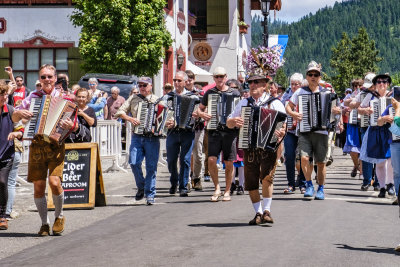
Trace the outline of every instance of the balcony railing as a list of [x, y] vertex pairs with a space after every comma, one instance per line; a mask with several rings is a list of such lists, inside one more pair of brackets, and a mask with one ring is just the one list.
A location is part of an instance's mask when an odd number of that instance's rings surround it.
[[66, 5], [71, 6], [72, 4], [72, 0], [0, 0], [0, 5], [29, 5], [27, 6], [36, 5]]

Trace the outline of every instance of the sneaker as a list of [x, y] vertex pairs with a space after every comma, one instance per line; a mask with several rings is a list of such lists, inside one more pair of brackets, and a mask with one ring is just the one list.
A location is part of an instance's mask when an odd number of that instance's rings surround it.
[[180, 192], [180, 197], [188, 197], [188, 190], [187, 189], [184, 189], [180, 190], [179, 194]]
[[244, 195], [244, 190], [243, 186], [241, 186], [239, 185], [237, 189], [237, 195]]
[[177, 191], [177, 186], [175, 185], [176, 186], [171, 186], [169, 190], [169, 194], [174, 195]]
[[205, 183], [206, 182], [210, 182], [211, 180], [210, 176], [209, 175], [205, 175], [204, 178]]
[[233, 192], [237, 189], [236, 187], [236, 183], [234, 182], [231, 183], [230, 193], [232, 196]]
[[13, 219], [10, 214], [6, 214], [4, 218], [8, 221], [13, 220]]
[[138, 189], [136, 194], [135, 196], [135, 200], [138, 201], [144, 198], [144, 189]]
[[64, 230], [65, 221], [65, 217], [63, 216], [64, 217], [59, 218], [61, 217], [56, 218], [52, 228], [53, 235], [60, 235]]
[[7, 230], [8, 228], [8, 222], [6, 218], [0, 218], [0, 230]]
[[308, 186], [307, 185], [306, 190], [304, 194], [304, 198], [307, 198], [312, 199], [314, 196], [315, 191], [314, 186]]
[[262, 214], [260, 213], [256, 213], [255, 217], [250, 221], [249, 220], [249, 225], [257, 225], [261, 224], [262, 218]]
[[368, 185], [362, 185], [361, 187], [361, 191], [368, 191], [368, 190], [370, 186], [370, 184], [366, 184]]
[[395, 251], [400, 252], [400, 243], [395, 249]]
[[378, 198], [385, 198], [386, 194], [386, 189], [385, 188], [381, 188], [380, 191], [379, 195], [378, 193]]
[[330, 156], [326, 164], [326, 166], [330, 166], [333, 162], [333, 158], [334, 157]]
[[380, 186], [376, 185], [374, 187], [374, 191], [380, 191]]
[[13, 219], [17, 219], [15, 218], [19, 217], [20, 214], [17, 212], [13, 210], [12, 212], [11, 210], [10, 217]]
[[353, 178], [357, 175], [357, 171], [358, 171], [357, 167], [353, 167], [353, 169], [351, 173], [351, 177], [353, 177]]
[[50, 234], [50, 228], [48, 224], [43, 224], [45, 225], [42, 225], [39, 232], [38, 233], [39, 236], [49, 236]]
[[386, 189], [388, 193], [388, 195], [393, 196], [395, 195], [394, 185], [390, 183], [391, 184], [388, 184]]
[[197, 178], [195, 179], [194, 180], [194, 185], [193, 187], [195, 191], [201, 191], [203, 190], [201, 182], [201, 179]]
[[155, 201], [154, 197], [147, 197], [146, 200], [146, 205], [152, 205], [156, 202]]
[[268, 224], [273, 224], [274, 222], [274, 221], [271, 216], [271, 213], [267, 210], [266, 209], [263, 213], [261, 220], [261, 225]]
[[324, 193], [323, 189], [321, 189], [317, 190], [317, 192], [315, 198], [317, 200], [323, 200], [325, 199], [324, 194]]

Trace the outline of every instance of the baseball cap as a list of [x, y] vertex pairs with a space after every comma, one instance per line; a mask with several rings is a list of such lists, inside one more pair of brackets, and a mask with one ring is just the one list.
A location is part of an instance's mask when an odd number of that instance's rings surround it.
[[348, 88], [344, 91], [347, 92], [352, 92], [352, 89], [350, 88]]
[[149, 77], [143, 76], [139, 78], [138, 83], [141, 83], [152, 84], [152, 79]]
[[38, 79], [35, 83], [35, 86], [39, 84], [41, 84], [39, 80]]
[[220, 75], [226, 75], [226, 71], [225, 68], [221, 67], [217, 67], [214, 69], [213, 76]]
[[376, 74], [372, 73], [370, 73], [366, 75], [364, 79], [363, 87], [368, 89], [369, 88], [373, 85], [373, 79], [375, 78]]
[[311, 61], [308, 66], [307, 69], [306, 73], [310, 72], [311, 71], [318, 71], [316, 72], [321, 73], [322, 66], [316, 62], [315, 61]]

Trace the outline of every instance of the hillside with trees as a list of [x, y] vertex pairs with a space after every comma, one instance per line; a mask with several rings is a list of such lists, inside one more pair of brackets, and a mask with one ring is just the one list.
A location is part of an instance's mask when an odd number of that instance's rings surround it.
[[[332, 55], [332, 49], [338, 45], [342, 38], [344, 32], [352, 40], [363, 26], [365, 28], [370, 40], [375, 41], [376, 48], [380, 51], [378, 55], [383, 59], [378, 64], [379, 72], [388, 72], [392, 74], [400, 71], [400, 5], [398, 0], [350, 0], [339, 3], [338, 2], [332, 7], [328, 7], [318, 10], [315, 15], [309, 14], [297, 22], [292, 23], [288, 23], [278, 20], [271, 22], [269, 28], [270, 34], [285, 34], [289, 35], [289, 42], [284, 55], [286, 62], [284, 68], [285, 73], [288, 75], [294, 72], [304, 72], [309, 61], [313, 60], [322, 63], [323, 70], [328, 76], [335, 75], [330, 62]], [[252, 47], [257, 46], [262, 44], [262, 29], [260, 23], [262, 17], [254, 16], [252, 23]]]

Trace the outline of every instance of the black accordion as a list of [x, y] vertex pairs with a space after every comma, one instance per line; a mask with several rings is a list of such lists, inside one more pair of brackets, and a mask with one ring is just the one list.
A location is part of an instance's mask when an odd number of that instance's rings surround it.
[[161, 104], [157, 101], [156, 103], [152, 103], [146, 100], [144, 100], [140, 102], [139, 101], [136, 118], [140, 121], [139, 125], [135, 126], [134, 131], [135, 134], [149, 136], [166, 136], [166, 132], [165, 125], [168, 118], [168, 114], [169, 108]]
[[[176, 124], [176, 128], [181, 129], [188, 130], [192, 130], [194, 126], [195, 122], [195, 118], [192, 117], [192, 113], [197, 109], [200, 103], [198, 96], [194, 94], [188, 94], [182, 95], [174, 94], [172, 100], [172, 108], [174, 112], [174, 119]], [[171, 101], [171, 98], [166, 102]]]
[[335, 120], [331, 113], [332, 113], [332, 102], [337, 99], [337, 95], [328, 90], [324, 91], [310, 94], [299, 94], [299, 113], [303, 114], [303, 118], [299, 123], [299, 129], [300, 133], [303, 133], [321, 130], [329, 130], [333, 128], [335, 124]]
[[212, 116], [210, 120], [208, 121], [207, 126], [207, 130], [217, 130], [221, 126], [226, 126], [226, 122], [228, 117], [233, 111], [235, 107], [238, 103], [240, 101], [240, 97], [235, 94], [231, 92], [223, 92], [221, 93], [217, 93], [208, 95], [208, 101], [207, 105], [208, 109], [207, 110], [208, 114]]
[[281, 129], [287, 117], [287, 114], [271, 109], [254, 106], [246, 106], [241, 108], [241, 116], [244, 122], [243, 126], [240, 129], [239, 133], [238, 148], [243, 149], [259, 148], [263, 149], [276, 151], [281, 142], [278, 142], [278, 138], [275, 133], [275, 131]]

